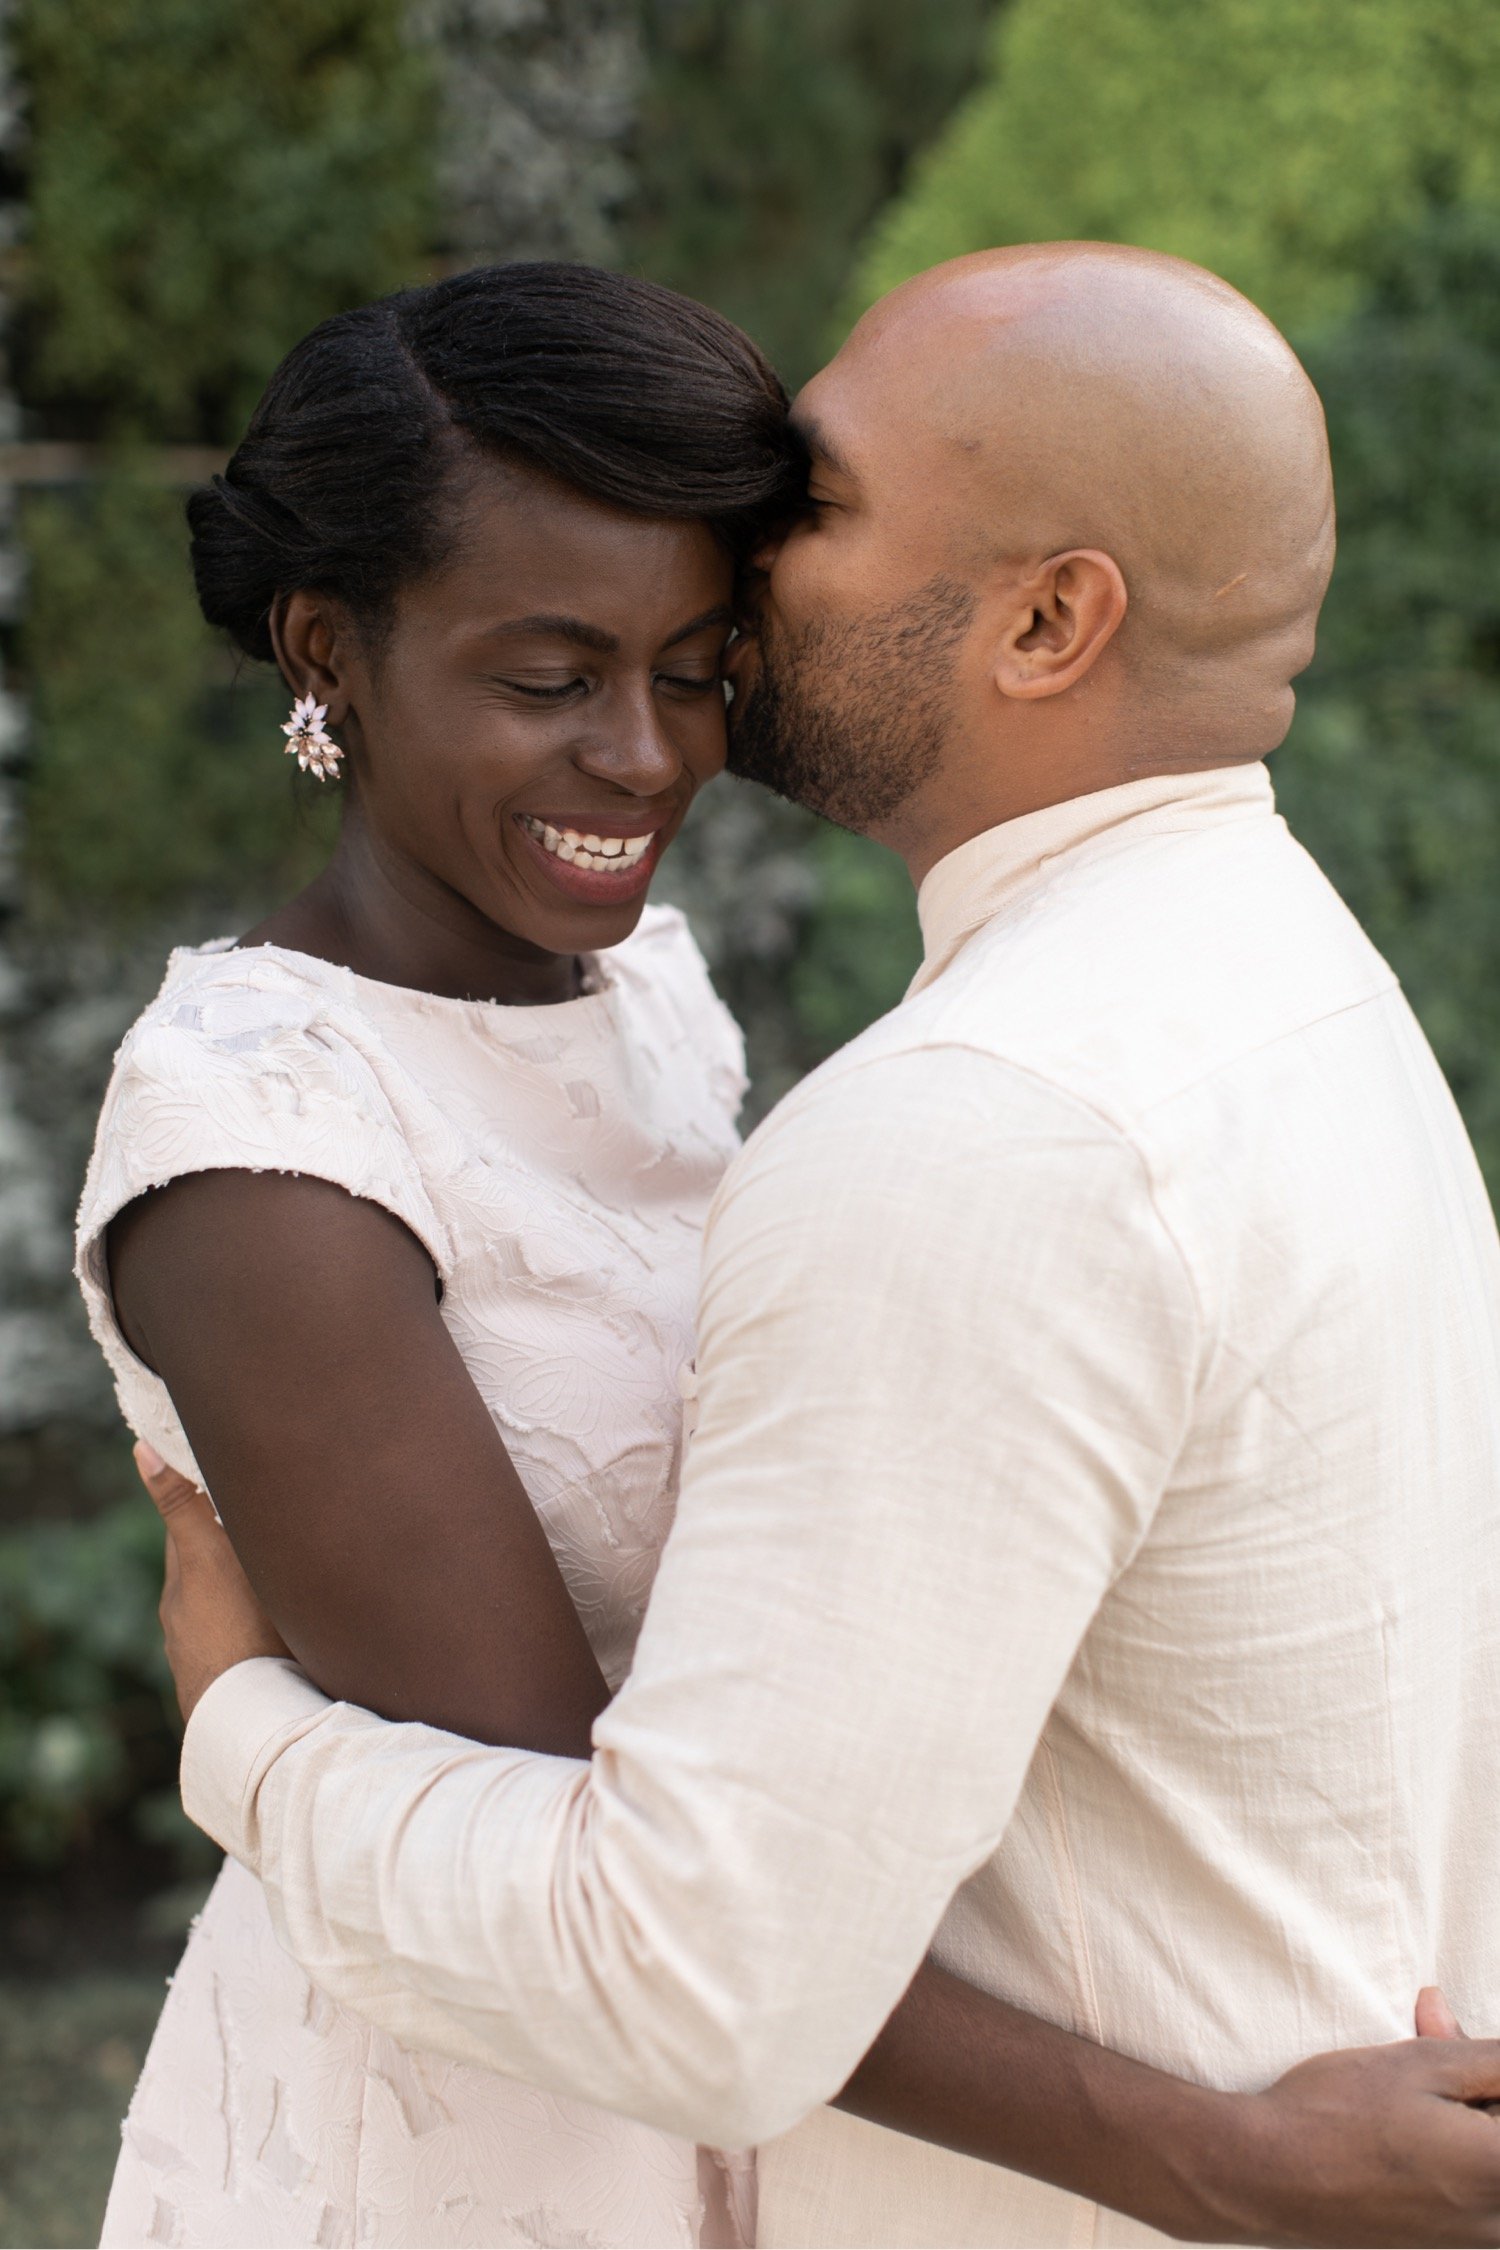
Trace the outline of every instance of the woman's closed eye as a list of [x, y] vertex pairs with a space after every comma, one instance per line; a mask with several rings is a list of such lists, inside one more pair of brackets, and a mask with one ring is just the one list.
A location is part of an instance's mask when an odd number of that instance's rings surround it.
[[560, 684], [540, 684], [502, 678], [495, 683], [507, 690], [532, 700], [545, 702], [554, 701], [587, 692], [591, 683], [581, 678], [574, 678]]
[[[541, 684], [501, 678], [495, 685], [534, 702], [553, 703], [586, 694], [597, 684], [582, 678], [576, 678], [560, 684]], [[672, 673], [657, 673], [652, 676], [655, 686], [693, 697], [706, 697], [722, 689], [724, 675], [721, 668], [704, 675], [687, 675]]]
[[705, 696], [715, 691], [721, 691], [725, 675], [721, 666], [716, 666], [712, 671], [704, 675], [686, 675], [671, 673], [659, 673], [654, 676], [656, 686], [669, 688], [695, 696]]

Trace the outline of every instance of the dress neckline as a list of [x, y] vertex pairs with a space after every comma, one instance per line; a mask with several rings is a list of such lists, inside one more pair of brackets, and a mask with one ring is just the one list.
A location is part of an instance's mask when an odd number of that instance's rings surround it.
[[388, 1006], [408, 1005], [426, 1016], [451, 1011], [455, 1018], [519, 1026], [524, 1021], [555, 1021], [561, 1016], [578, 1025], [593, 1018], [612, 999], [618, 987], [618, 973], [604, 954], [580, 954], [586, 988], [569, 1000], [547, 1003], [523, 1004], [457, 997], [376, 979], [320, 956], [269, 941], [245, 947], [232, 934], [196, 946], [173, 948], [170, 964], [243, 956], [247, 961], [259, 955], [287, 961], [357, 987]]

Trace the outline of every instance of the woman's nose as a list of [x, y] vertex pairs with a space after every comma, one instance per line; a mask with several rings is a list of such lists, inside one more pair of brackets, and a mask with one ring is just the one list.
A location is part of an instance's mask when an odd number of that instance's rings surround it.
[[656, 794], [675, 785], [682, 773], [684, 760], [666, 727], [654, 696], [649, 691], [620, 699], [615, 722], [592, 736], [577, 751], [575, 761], [580, 769], [643, 797]]

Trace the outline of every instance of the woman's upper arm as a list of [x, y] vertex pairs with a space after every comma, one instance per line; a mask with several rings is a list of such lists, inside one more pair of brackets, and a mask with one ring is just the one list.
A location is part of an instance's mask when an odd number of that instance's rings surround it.
[[480, 1739], [586, 1757], [591, 1723], [608, 1695], [536, 1514], [439, 1313], [432, 1262], [415, 1235], [384, 1209], [315, 1178], [228, 1170], [188, 1175], [130, 1205], [109, 1228], [109, 1259], [117, 1316], [133, 1348], [163, 1378], [250, 1581], [298, 1660], [323, 1690], [394, 1718], [420, 1720]]

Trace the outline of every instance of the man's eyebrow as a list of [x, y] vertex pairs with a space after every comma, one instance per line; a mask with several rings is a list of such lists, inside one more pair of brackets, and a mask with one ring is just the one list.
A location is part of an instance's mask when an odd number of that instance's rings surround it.
[[569, 616], [554, 614], [538, 614], [506, 622], [491, 628], [491, 637], [530, 635], [563, 639], [603, 654], [616, 654], [620, 645], [618, 637], [599, 627]]
[[856, 484], [858, 480], [847, 459], [820, 424], [810, 416], [795, 417], [790, 426], [810, 456], [813, 465], [825, 465], [836, 474]]
[[706, 611], [676, 631], [661, 645], [665, 648], [671, 648], [714, 626], [727, 626], [734, 623], [733, 613], [727, 606], [719, 605]]

